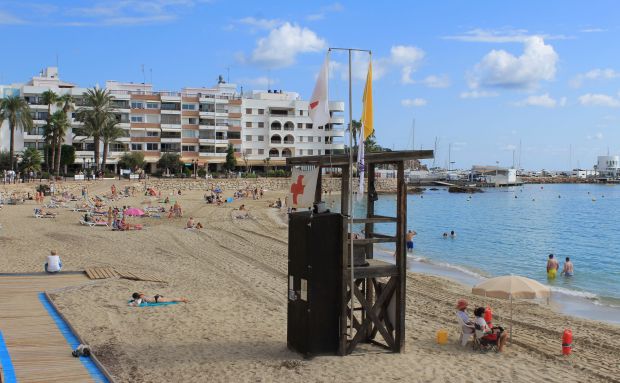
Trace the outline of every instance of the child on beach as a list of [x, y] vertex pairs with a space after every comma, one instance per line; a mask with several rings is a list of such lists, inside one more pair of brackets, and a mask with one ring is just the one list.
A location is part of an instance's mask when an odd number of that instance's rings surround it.
[[157, 294], [152, 298], [147, 298], [145, 294], [143, 293], [134, 292], [132, 295], [132, 298], [129, 303], [130, 306], [137, 307], [144, 303], [158, 303], [177, 302], [181, 302], [186, 303], [190, 301], [186, 298], [182, 297], [176, 298], [165, 298], [164, 296]]
[[47, 257], [47, 261], [44, 266], [44, 268], [47, 273], [57, 273], [61, 271], [62, 267], [62, 263], [59, 256], [57, 254], [55, 250], [51, 250], [49, 255]]

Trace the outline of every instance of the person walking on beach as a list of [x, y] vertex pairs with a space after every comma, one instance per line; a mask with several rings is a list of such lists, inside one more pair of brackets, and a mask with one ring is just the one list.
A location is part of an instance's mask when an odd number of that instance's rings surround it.
[[47, 261], [44, 266], [44, 268], [47, 273], [57, 273], [61, 271], [62, 267], [62, 263], [59, 256], [57, 254], [55, 250], [51, 250], [49, 255], [47, 257]]
[[574, 267], [572, 262], [571, 262], [569, 257], [566, 257], [561, 274], [568, 277], [574, 275]]
[[410, 230], [409, 230], [406, 235], [406, 240], [407, 252], [413, 252], [414, 245], [413, 240], [414, 236], [418, 235], [417, 234], [417, 232]]
[[553, 254], [549, 254], [548, 258], [547, 267], [547, 275], [549, 279], [553, 279], [556, 277], [557, 271], [559, 268], [559, 264], [555, 258], [554, 260], [554, 256]]

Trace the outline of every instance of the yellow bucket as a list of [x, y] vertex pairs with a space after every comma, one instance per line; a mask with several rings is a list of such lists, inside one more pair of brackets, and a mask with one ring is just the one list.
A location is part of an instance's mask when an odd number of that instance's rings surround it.
[[438, 330], [436, 335], [437, 343], [441, 345], [447, 344], [448, 340], [448, 331], [445, 329], [441, 329], [439, 330]]

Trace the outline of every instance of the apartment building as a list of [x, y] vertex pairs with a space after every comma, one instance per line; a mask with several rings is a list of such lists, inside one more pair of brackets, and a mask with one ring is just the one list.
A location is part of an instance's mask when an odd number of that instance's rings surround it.
[[[119, 158], [128, 151], [142, 151], [153, 172], [156, 163], [163, 153], [178, 153], [185, 163], [208, 167], [212, 171], [219, 169], [225, 161], [228, 144], [232, 143], [239, 166], [284, 166], [286, 157], [334, 153], [344, 149], [344, 102], [330, 101], [332, 119], [328, 126], [314, 127], [308, 115], [308, 102], [301, 99], [297, 93], [278, 91], [258, 91], [242, 94], [237, 91], [237, 86], [221, 81], [212, 88], [190, 87], [174, 92], [153, 90], [152, 84], [106, 81], [106, 87], [114, 97], [113, 105], [120, 127], [126, 131], [125, 135], [109, 145], [107, 164], [116, 171]], [[43, 104], [41, 94], [47, 90], [52, 90], [60, 95], [69, 93], [76, 99], [76, 109], [85, 105], [82, 96], [86, 89], [60, 80], [57, 68], [49, 67], [26, 83], [0, 86], [0, 97], [11, 95], [20, 95], [30, 104], [36, 128], [30, 132], [18, 132], [15, 137], [16, 152], [28, 148], [43, 148], [42, 130], [47, 118], [47, 105]], [[74, 135], [72, 130], [81, 124], [72, 118], [72, 126], [65, 139], [65, 143], [76, 147], [76, 164], [89, 168], [94, 165], [94, 146], [92, 138]], [[9, 143], [8, 125], [6, 121], [0, 129], [0, 150], [8, 150]], [[58, 107], [52, 106], [52, 114]]]

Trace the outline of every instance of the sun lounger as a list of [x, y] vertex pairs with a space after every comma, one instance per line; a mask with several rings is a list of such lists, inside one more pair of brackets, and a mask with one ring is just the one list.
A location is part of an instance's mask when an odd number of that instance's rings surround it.
[[37, 218], [53, 218], [57, 217], [55, 215], [47, 214], [41, 214], [41, 210], [37, 208], [35, 208], [34, 211], [34, 217]]
[[108, 223], [105, 221], [89, 221], [79, 220], [80, 224], [83, 225], [91, 227], [98, 226], [109, 227]]

